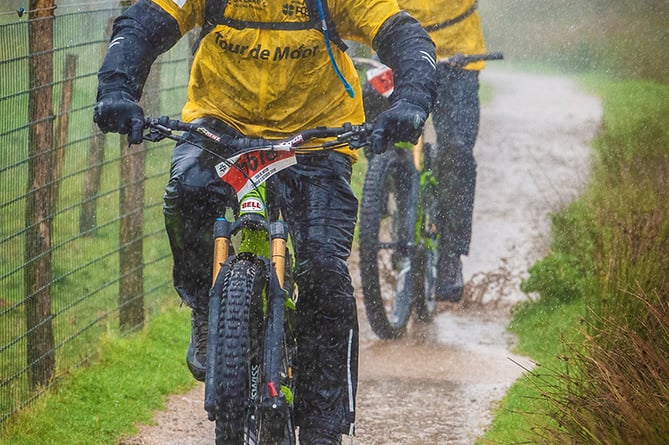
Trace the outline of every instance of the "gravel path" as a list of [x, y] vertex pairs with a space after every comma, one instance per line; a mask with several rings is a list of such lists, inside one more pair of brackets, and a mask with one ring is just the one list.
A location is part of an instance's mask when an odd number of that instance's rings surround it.
[[[469, 257], [463, 261], [467, 287], [464, 303], [456, 305], [444, 303], [435, 322], [427, 326], [412, 326], [407, 336], [399, 341], [380, 341], [370, 331], [360, 302], [361, 342], [357, 434], [343, 443], [354, 445], [413, 445], [472, 444], [490, 422], [495, 404], [523, 370], [515, 361], [530, 367], [529, 360], [511, 354], [514, 338], [505, 331], [511, 306], [526, 297], [519, 291], [519, 284], [530, 265], [546, 252], [550, 227], [549, 215], [571, 200], [581, 190], [587, 178], [590, 161], [589, 145], [601, 121], [601, 106], [598, 100], [580, 90], [572, 80], [558, 77], [510, 72], [491, 67], [482, 73], [482, 81], [494, 87], [494, 99], [483, 108], [479, 140], [477, 144], [478, 178], [472, 243]], [[170, 397], [165, 410], [156, 414], [154, 425], [139, 427], [139, 433], [122, 441], [118, 445], [190, 445], [213, 444], [213, 427], [202, 408], [203, 390], [200, 385], [188, 393]], [[351, 262], [358, 299], [360, 297], [356, 257]]]

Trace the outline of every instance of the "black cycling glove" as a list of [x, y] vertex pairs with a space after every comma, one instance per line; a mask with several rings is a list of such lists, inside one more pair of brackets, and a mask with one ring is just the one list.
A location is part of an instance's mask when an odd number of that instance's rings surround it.
[[94, 121], [103, 132], [116, 132], [122, 134], [128, 134], [128, 140], [129, 144], [138, 144], [142, 142], [143, 136], [144, 114], [143, 110], [130, 94], [124, 91], [112, 91], [102, 94], [99, 98], [94, 108]]
[[377, 119], [372, 133], [371, 148], [372, 152], [376, 154], [380, 154], [386, 151], [388, 144], [396, 142], [407, 142], [416, 143], [422, 132], [427, 116], [427, 111], [422, 107], [404, 100], [398, 100], [387, 110], [381, 113]]

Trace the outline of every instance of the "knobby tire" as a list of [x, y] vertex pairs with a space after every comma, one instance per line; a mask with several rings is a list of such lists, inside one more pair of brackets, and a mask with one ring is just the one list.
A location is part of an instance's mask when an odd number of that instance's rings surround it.
[[218, 400], [218, 410], [216, 418], [216, 445], [243, 444], [245, 416], [251, 397], [251, 376], [254, 371], [253, 367], [261, 367], [262, 312], [252, 315], [252, 310], [263, 307], [261, 297], [263, 275], [260, 264], [250, 259], [238, 259], [231, 264], [226, 277], [221, 297], [221, 306], [218, 327], [218, 347], [216, 357], [216, 376]]
[[[227, 273], [221, 293], [221, 306], [218, 327], [218, 346], [216, 372], [216, 380], [218, 384], [218, 412], [216, 418], [216, 445], [295, 445], [294, 425], [291, 412], [284, 416], [266, 416], [260, 402], [263, 362], [263, 334], [265, 329], [262, 292], [266, 285], [267, 275], [262, 262], [250, 255], [234, 259]], [[287, 331], [285, 335], [283, 354], [283, 373], [287, 375], [296, 351], [294, 339], [290, 325], [295, 323], [291, 319], [286, 324]], [[290, 267], [286, 269], [287, 289], [291, 289]]]
[[[421, 241], [415, 252], [414, 259], [416, 274], [414, 282], [415, 286], [414, 305], [414, 319], [420, 322], [428, 323], [434, 320], [436, 308], [435, 292], [439, 242], [434, 217], [436, 213], [436, 196], [438, 183], [425, 180], [426, 184], [421, 185], [420, 208], [419, 215], [422, 220], [420, 221]], [[423, 155], [423, 164], [422, 171], [431, 174], [431, 161], [434, 154], [433, 146], [429, 143], [424, 143], [422, 147]]]
[[382, 155], [376, 155], [370, 159], [362, 192], [360, 220], [360, 262], [363, 299], [368, 319], [375, 334], [383, 339], [399, 338], [405, 332], [411, 313], [417, 268], [414, 263], [418, 177], [407, 150], [392, 149]]

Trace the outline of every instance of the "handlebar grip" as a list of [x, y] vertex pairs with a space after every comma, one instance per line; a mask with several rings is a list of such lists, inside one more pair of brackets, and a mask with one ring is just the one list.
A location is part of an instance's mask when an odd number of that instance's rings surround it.
[[483, 61], [495, 60], [499, 60], [503, 59], [503, 53], [499, 52], [490, 52], [492, 53], [475, 54], [471, 54], [467, 55], [459, 53], [455, 54], [444, 61], [447, 64], [456, 67], [463, 67], [471, 63]]
[[165, 115], [158, 118], [151, 118], [150, 120], [153, 124], [157, 123], [157, 124], [162, 126], [171, 130], [180, 131], [186, 131], [190, 128], [181, 128], [190, 124], [185, 124], [178, 120], [170, 119], [170, 117]]
[[503, 60], [504, 58], [504, 56], [502, 52], [491, 52], [490, 54], [489, 52], [486, 58], [488, 60]]

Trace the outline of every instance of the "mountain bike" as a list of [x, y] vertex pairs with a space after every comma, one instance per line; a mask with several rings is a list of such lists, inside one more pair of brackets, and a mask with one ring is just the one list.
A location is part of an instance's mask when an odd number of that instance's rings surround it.
[[[428, 322], [433, 321], [436, 304], [434, 293], [438, 259], [439, 231], [434, 221], [436, 196], [440, 183], [432, 172], [431, 161], [436, 154], [432, 145], [423, 141], [422, 136], [416, 145], [401, 143], [392, 144], [383, 155], [368, 155], [368, 165], [361, 200], [359, 244], [361, 280], [365, 310], [372, 329], [378, 337], [386, 340], [403, 336], [413, 313], [415, 321]], [[372, 95], [366, 94], [366, 108], [369, 101], [375, 101], [375, 106], [392, 93], [393, 86], [390, 68], [373, 59], [355, 58], [356, 66], [365, 70], [368, 83], [365, 91], [372, 91]], [[458, 54], [442, 62], [458, 67], [480, 60], [498, 60], [504, 58], [500, 52], [476, 55], [466, 55]]]
[[[216, 422], [216, 444], [273, 445], [295, 445], [296, 439], [293, 411], [295, 377], [293, 370], [296, 348], [294, 315], [297, 302], [296, 287], [291, 278], [291, 258], [288, 247], [289, 228], [285, 222], [268, 212], [269, 195], [266, 181], [273, 175], [297, 162], [296, 156], [343, 147], [359, 148], [367, 143], [367, 135], [371, 133], [371, 124], [354, 125], [348, 124], [333, 128], [320, 127], [304, 131], [282, 140], [239, 138], [218, 134], [210, 128], [162, 117], [146, 119], [144, 125], [148, 130], [143, 139], [154, 142], [167, 138], [196, 145], [221, 160], [215, 167], [218, 175], [235, 189], [239, 205], [238, 215], [234, 217], [219, 216], [214, 225], [213, 280], [209, 302], [207, 365], [205, 384], [205, 407], [209, 420]], [[203, 136], [215, 146], [232, 153], [224, 157], [205, 147], [193, 135]], [[329, 139], [307, 147], [306, 141]]]

